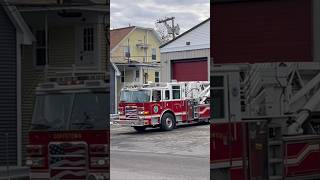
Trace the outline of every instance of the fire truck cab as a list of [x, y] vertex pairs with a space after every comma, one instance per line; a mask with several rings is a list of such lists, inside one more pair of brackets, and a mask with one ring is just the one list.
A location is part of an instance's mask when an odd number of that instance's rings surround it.
[[214, 100], [212, 104], [213, 111], [211, 115], [211, 177], [223, 180], [269, 180], [318, 179], [320, 175], [320, 105], [320, 63], [299, 62], [301, 63], [272, 63], [215, 65], [211, 69], [211, 95]]
[[93, 78], [89, 76], [72, 76], [51, 80], [47, 82], [39, 84], [36, 90], [36, 97], [33, 116], [29, 136], [29, 144], [27, 148], [28, 155], [26, 164], [30, 167], [30, 176], [32, 180], [49, 179], [55, 180], [66, 179], [108, 179], [109, 175], [109, 125], [108, 121], [109, 113], [109, 108], [108, 104], [109, 98], [109, 88], [104, 76], [100, 78]]
[[210, 106], [209, 101], [210, 89], [209, 82], [200, 81], [196, 82], [180, 82], [160, 83], [156, 83], [140, 85], [135, 84], [129, 85], [121, 90], [121, 95], [118, 109], [119, 113], [119, 119], [115, 120], [115, 123], [123, 126], [131, 126], [138, 131], [143, 131], [148, 127], [159, 127], [163, 130], [172, 130], [176, 125], [190, 124], [209, 120], [210, 116]]

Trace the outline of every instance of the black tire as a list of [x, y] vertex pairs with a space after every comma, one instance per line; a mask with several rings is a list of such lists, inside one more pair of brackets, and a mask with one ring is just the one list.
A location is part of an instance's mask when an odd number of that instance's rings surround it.
[[146, 128], [145, 126], [134, 126], [133, 128], [138, 132], [144, 132]]
[[162, 116], [161, 121], [161, 123], [160, 128], [165, 131], [170, 131], [174, 129], [176, 125], [175, 119], [173, 115], [170, 113], [166, 113]]

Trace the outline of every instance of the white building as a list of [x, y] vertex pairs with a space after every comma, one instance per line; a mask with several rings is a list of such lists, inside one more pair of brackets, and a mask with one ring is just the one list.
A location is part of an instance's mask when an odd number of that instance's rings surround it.
[[205, 81], [209, 80], [210, 72], [210, 18], [209, 18], [185, 32], [176, 38], [161, 46], [160, 45], [161, 59], [161, 82], [168, 82], [172, 80], [183, 81], [194, 81], [201, 80]]

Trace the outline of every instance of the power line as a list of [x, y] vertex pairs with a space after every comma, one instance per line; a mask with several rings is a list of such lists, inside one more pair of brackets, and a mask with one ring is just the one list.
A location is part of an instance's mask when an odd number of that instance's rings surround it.
[[44, 4], [36, 3], [30, 4], [32, 3], [0, 3], [1, 6], [7, 6], [24, 7], [80, 7], [84, 6], [89, 7], [109, 6], [111, 5], [108, 3], [68, 3], [62, 4], [50, 3]]

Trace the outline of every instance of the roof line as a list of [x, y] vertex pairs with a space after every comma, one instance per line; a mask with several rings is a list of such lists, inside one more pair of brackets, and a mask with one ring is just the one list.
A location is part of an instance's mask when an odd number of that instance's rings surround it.
[[210, 20], [210, 17], [205, 20], [196, 25], [190, 29], [186, 31], [180, 35], [164, 44], [159, 47], [161, 48], [167, 45], [180, 38], [181, 37], [182, 37], [187, 34], [193, 30], [197, 28], [205, 23]]
[[22, 34], [22, 43], [24, 44], [28, 44], [28, 45], [32, 44], [35, 39], [36, 39], [31, 31], [29, 27], [24, 20], [20, 13], [15, 6], [9, 6], [9, 4], [7, 0], [0, 0], [0, 2], [6, 13], [17, 30], [19, 30]]
[[111, 49], [111, 52], [109, 53], [111, 53], [118, 48], [122, 41], [128, 37], [130, 37], [128, 36], [132, 34], [131, 33], [137, 28], [134, 26], [132, 26], [132, 30], [123, 38], [122, 38], [119, 42], [116, 46], [115, 45], [113, 49]]
[[150, 28], [139, 26], [128, 26], [126, 27], [118, 28], [110, 30], [111, 31], [115, 30], [119, 30], [128, 28], [133, 27], [137, 29], [149, 30], [153, 32], [159, 42], [161, 42], [161, 39], [159, 35], [154, 29], [155, 28]]
[[135, 28], [137, 26], [129, 26], [125, 27], [119, 28], [110, 29], [110, 31], [119, 30], [130, 28]]

